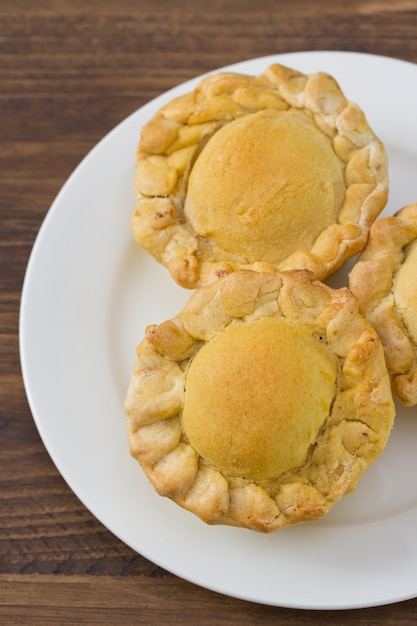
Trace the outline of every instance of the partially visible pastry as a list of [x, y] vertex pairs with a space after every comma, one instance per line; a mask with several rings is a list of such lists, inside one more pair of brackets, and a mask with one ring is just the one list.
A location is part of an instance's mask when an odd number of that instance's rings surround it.
[[395, 396], [406, 406], [417, 406], [417, 201], [400, 210], [393, 216], [381, 217], [375, 221], [370, 231], [369, 242], [351, 272], [349, 278], [350, 288], [359, 302], [361, 311], [374, 327], [382, 340], [389, 372], [392, 378], [392, 389]]
[[386, 203], [388, 182], [386, 153], [382, 144], [369, 126], [361, 109], [347, 100], [334, 78], [321, 72], [309, 76], [275, 63], [257, 77], [223, 72], [204, 78], [193, 92], [176, 98], [161, 108], [143, 128], [137, 152], [135, 183], [137, 201], [131, 228], [137, 242], [168, 268], [177, 283], [188, 288], [195, 288], [240, 268], [310, 269], [321, 281], [365, 246], [370, 226]]
[[356, 301], [347, 289], [334, 290], [320, 282], [309, 271], [263, 272], [239, 270], [195, 291], [182, 311], [173, 319], [147, 328], [145, 337], [137, 348], [137, 358], [125, 402], [130, 452], [140, 464], [157, 492], [197, 515], [206, 523], [231, 525], [268, 532], [293, 524], [315, 520], [323, 516], [345, 495], [354, 490], [361, 475], [384, 449], [393, 424], [394, 408], [382, 345], [375, 331], [358, 311]]

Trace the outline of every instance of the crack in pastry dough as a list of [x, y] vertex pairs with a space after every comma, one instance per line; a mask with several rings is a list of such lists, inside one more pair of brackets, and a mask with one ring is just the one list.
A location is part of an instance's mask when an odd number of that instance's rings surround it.
[[132, 231], [137, 242], [168, 268], [177, 283], [188, 288], [195, 288], [240, 268], [310, 269], [321, 281], [364, 248], [371, 225], [386, 203], [388, 184], [386, 153], [382, 144], [369, 126], [361, 109], [347, 100], [334, 78], [322, 72], [306, 75], [275, 63], [257, 77], [223, 72], [204, 78], [193, 92], [180, 96], [163, 106], [143, 128], [137, 151], [135, 182], [137, 202], [132, 219]]
[[171, 320], [149, 327], [137, 350], [137, 359], [125, 401], [130, 450], [159, 494], [166, 496], [210, 524], [227, 524], [267, 532], [292, 524], [314, 520], [326, 514], [339, 499], [354, 489], [361, 475], [383, 450], [388, 439], [394, 418], [394, 406], [381, 342], [373, 328], [358, 311], [356, 300], [347, 289], [334, 290], [319, 281], [307, 270], [257, 272], [252, 270], [237, 271], [195, 291], [182, 311]]
[[406, 406], [417, 406], [417, 201], [398, 211], [394, 216], [381, 217], [377, 219], [370, 229], [369, 241], [350, 274], [349, 280], [350, 288], [358, 300], [362, 312], [375, 328], [383, 343], [387, 365], [392, 381], [392, 392]]

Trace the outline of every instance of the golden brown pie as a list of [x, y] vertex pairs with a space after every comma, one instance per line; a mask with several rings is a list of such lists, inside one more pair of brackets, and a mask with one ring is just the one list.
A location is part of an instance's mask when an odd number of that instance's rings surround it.
[[370, 226], [386, 203], [388, 182], [386, 152], [368, 124], [362, 109], [347, 100], [334, 78], [322, 72], [306, 75], [276, 63], [258, 76], [221, 72], [204, 78], [193, 92], [178, 97], [162, 107], [143, 128], [137, 152], [135, 183], [137, 202], [132, 221], [132, 231], [137, 242], [168, 268], [176, 283], [193, 289], [239, 268], [311, 269], [321, 281], [365, 246]]
[[388, 369], [392, 378], [392, 389], [394, 394], [405, 406], [417, 405], [417, 201], [397, 212], [394, 216], [380, 217], [373, 225], [370, 231], [369, 241], [350, 274], [350, 287], [359, 302], [361, 310], [377, 331], [383, 343]]
[[354, 490], [361, 475], [383, 450], [393, 424], [394, 408], [382, 345], [374, 329], [357, 310], [357, 302], [348, 289], [334, 290], [318, 281], [310, 271], [260, 272], [249, 270], [238, 270], [195, 291], [182, 311], [174, 319], [146, 328], [146, 336], [137, 348], [137, 358], [125, 402], [130, 452], [139, 463], [158, 493], [171, 499], [209, 524], [226, 524], [267, 532], [292, 524], [321, 518], [343, 496]]

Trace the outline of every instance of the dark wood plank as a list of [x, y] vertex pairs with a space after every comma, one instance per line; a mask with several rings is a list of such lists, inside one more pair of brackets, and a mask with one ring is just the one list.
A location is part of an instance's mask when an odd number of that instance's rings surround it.
[[23, 577], [2, 575], [0, 579], [0, 619], [5, 619], [8, 626], [27, 624], [31, 626], [53, 624], [64, 626], [68, 624], [81, 625], [115, 624], [121, 621], [123, 625], [136, 624], [154, 624], [160, 626], [171, 626], [187, 624], [198, 624], [202, 626], [236, 626], [262, 624], [273, 624], [305, 626], [309, 625], [370, 626], [381, 626], [398, 623], [402, 626], [414, 626], [417, 607], [417, 599], [402, 603], [401, 622], [395, 622], [397, 613], [395, 606], [343, 611], [307, 611], [263, 606], [235, 598], [226, 597], [175, 578], [79, 576], [40, 576], [28, 575]]

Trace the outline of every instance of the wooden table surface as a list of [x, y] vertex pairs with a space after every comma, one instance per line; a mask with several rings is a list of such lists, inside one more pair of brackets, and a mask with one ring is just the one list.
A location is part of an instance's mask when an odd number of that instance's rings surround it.
[[417, 63], [417, 0], [352, 0], [343, 3], [332, 0], [216, 0], [182, 3], [168, 0], [0, 0], [0, 384], [0, 623], [5, 625], [94, 624], [179, 624], [220, 625], [275, 624], [279, 625], [330, 624], [417, 624], [417, 598], [388, 606], [344, 611], [309, 611], [263, 606], [216, 594], [175, 577], [134, 552], [104, 528], [77, 499], [54, 466], [38, 435], [25, 395], [20, 368], [18, 345], [18, 318], [22, 284], [31, 248], [48, 208], [65, 180], [88, 151], [115, 125], [153, 97], [186, 80], [226, 64], [270, 54], [307, 50], [350, 50], [385, 55]]

